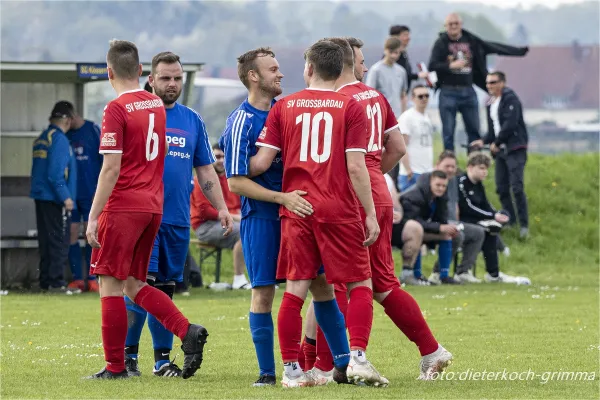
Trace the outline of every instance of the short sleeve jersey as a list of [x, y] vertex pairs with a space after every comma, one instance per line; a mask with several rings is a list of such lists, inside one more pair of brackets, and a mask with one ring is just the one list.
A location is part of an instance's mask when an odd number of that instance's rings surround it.
[[367, 119], [367, 136], [368, 142], [365, 160], [369, 173], [371, 183], [373, 200], [375, 205], [382, 206], [392, 206], [392, 200], [387, 188], [386, 182], [381, 170], [381, 164], [383, 145], [385, 135], [398, 126], [393, 110], [386, 99], [381, 93], [370, 87], [360, 82], [356, 82], [341, 86], [337, 91], [355, 99], [363, 109], [363, 111]]
[[120, 212], [144, 212], [158, 214], [163, 214], [163, 175], [165, 159], [166, 141], [166, 115], [162, 99], [142, 89], [125, 92], [107, 104], [104, 111], [101, 132], [100, 153], [104, 154], [117, 153], [122, 153], [121, 167], [118, 180], [103, 211]]
[[[318, 90], [309, 88], [291, 95], [277, 102], [271, 111], [256, 146], [265, 146], [281, 151], [284, 168], [283, 177], [283, 192], [302, 190], [307, 192], [306, 199], [315, 207], [313, 216], [317, 222], [330, 222], [347, 223], [360, 221], [359, 204], [351, 183], [346, 164], [346, 152], [367, 152], [366, 117], [364, 111], [354, 99], [331, 90]], [[281, 216], [292, 218], [300, 218], [282, 206], [280, 212]]]

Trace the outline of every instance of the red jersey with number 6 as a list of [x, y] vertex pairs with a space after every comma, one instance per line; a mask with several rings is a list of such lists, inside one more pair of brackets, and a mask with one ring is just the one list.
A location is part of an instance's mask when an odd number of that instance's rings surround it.
[[[366, 153], [367, 139], [366, 131], [367, 123], [364, 111], [354, 99], [331, 90], [318, 90], [309, 88], [288, 96], [277, 102], [269, 114], [256, 146], [270, 147], [281, 151], [284, 169], [282, 191], [304, 190], [308, 194], [303, 197], [315, 207], [313, 216], [317, 222], [334, 222], [343, 223], [360, 221], [359, 204], [349, 177], [346, 161], [346, 152], [359, 152]], [[282, 206], [279, 215], [291, 218], [300, 218]]]
[[142, 89], [125, 92], [107, 104], [104, 111], [101, 133], [100, 153], [104, 154], [117, 153], [122, 153], [121, 167], [119, 177], [106, 205], [103, 211], [118, 212], [146, 212], [156, 214], [163, 214], [163, 176], [166, 146], [166, 114], [162, 100], [157, 96]]
[[368, 120], [367, 125], [368, 145], [365, 160], [369, 173], [372, 189], [373, 200], [375, 205], [386, 206], [393, 206], [392, 200], [384, 177], [381, 170], [381, 162], [383, 146], [383, 140], [390, 131], [398, 127], [398, 123], [393, 112], [391, 107], [385, 97], [379, 92], [371, 87], [364, 84], [362, 82], [356, 81], [356, 82], [341, 86], [337, 91], [355, 99], [361, 105]]

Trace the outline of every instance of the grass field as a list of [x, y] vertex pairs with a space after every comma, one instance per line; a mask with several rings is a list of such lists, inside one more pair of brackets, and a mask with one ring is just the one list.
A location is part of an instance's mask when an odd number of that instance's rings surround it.
[[[391, 381], [390, 387], [383, 389], [342, 386], [295, 390], [250, 387], [257, 374], [254, 352], [248, 328], [249, 292], [213, 292], [203, 289], [192, 290], [192, 297], [175, 299], [179, 307], [193, 320], [205, 325], [210, 333], [203, 368], [191, 380], [162, 380], [152, 376], [152, 354], [150, 337], [146, 329], [140, 346], [142, 378], [118, 382], [89, 382], [80, 378], [103, 368], [103, 355], [101, 346], [99, 301], [96, 296], [89, 294], [73, 297], [11, 294], [1, 298], [0, 332], [1, 336], [0, 378], [2, 398], [245, 398], [249, 399], [308, 398], [344, 399], [415, 398], [598, 398], [600, 378], [598, 219], [598, 159], [596, 155], [551, 157], [531, 156], [528, 166], [526, 188], [530, 198], [531, 238], [527, 243], [517, 241], [517, 232], [507, 231], [504, 236], [513, 254], [508, 258], [501, 257], [501, 268], [506, 272], [530, 276], [533, 286], [490, 285], [408, 288], [418, 301], [437, 339], [455, 355], [455, 362], [448, 371], [455, 372], [453, 381], [417, 382], [419, 356], [415, 347], [396, 329], [377, 304], [368, 356]], [[459, 379], [482, 371], [500, 373], [497, 380]], [[226, 255], [224, 277], [231, 277], [230, 257]], [[424, 272], [429, 273], [434, 258], [425, 257]], [[212, 281], [211, 270], [205, 270], [205, 283]], [[522, 373], [523, 380], [510, 380], [512, 374]], [[489, 183], [490, 198], [494, 199], [493, 184]], [[276, 309], [283, 291], [278, 290]], [[477, 274], [482, 275], [483, 267], [480, 262]]]

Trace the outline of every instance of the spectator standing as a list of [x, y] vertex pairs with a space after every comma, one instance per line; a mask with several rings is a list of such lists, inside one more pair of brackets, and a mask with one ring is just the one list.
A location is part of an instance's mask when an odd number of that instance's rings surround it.
[[386, 40], [384, 47], [384, 58], [373, 65], [367, 74], [366, 85], [372, 87], [382, 93], [389, 102], [397, 119], [406, 107], [406, 95], [408, 88], [408, 80], [406, 70], [397, 63], [401, 52], [402, 42], [395, 37], [391, 37]]
[[473, 84], [485, 91], [485, 79], [487, 75], [487, 68], [486, 55], [493, 54], [515, 56], [524, 56], [528, 51], [528, 47], [515, 47], [483, 40], [462, 28], [462, 19], [457, 13], [447, 15], [445, 22], [446, 31], [442, 32], [434, 44], [431, 55], [428, 69], [437, 73], [440, 91], [439, 100], [439, 107], [443, 130], [444, 149], [449, 150], [454, 150], [454, 136], [457, 112], [461, 113], [464, 122], [469, 144], [479, 139], [480, 122], [477, 96]]
[[[86, 289], [82, 273], [82, 259], [81, 248], [78, 241], [81, 228], [81, 224], [83, 220], [83, 231], [87, 231], [87, 223], [101, 168], [103, 157], [99, 152], [100, 142], [100, 128], [93, 122], [82, 118], [74, 109], [71, 103], [66, 103], [70, 107], [73, 118], [70, 129], [66, 134], [74, 154], [77, 165], [77, 191], [76, 206], [71, 214], [69, 260], [72, 276], [72, 281], [67, 287], [73, 291], [81, 291]], [[87, 281], [87, 290], [94, 292], [99, 292], [98, 284], [94, 275], [89, 275]], [[86, 271], [89, 270], [92, 247], [86, 242], [85, 251]]]
[[[518, 216], [520, 227], [520, 237], [524, 239], [528, 237], [528, 210], [527, 199], [524, 189], [524, 173], [527, 157], [528, 133], [523, 117], [522, 106], [518, 97], [514, 91], [506, 86], [506, 75], [499, 71], [488, 74], [486, 84], [491, 97], [488, 103], [487, 108], [488, 135], [481, 141], [477, 141], [474, 145], [490, 144], [490, 150], [495, 158], [495, 169], [496, 189], [503, 208], [509, 215], [509, 224], [515, 224]], [[511, 192], [514, 197], [516, 209], [512, 199]]]
[[416, 85], [412, 90], [412, 99], [415, 105], [402, 114], [398, 120], [400, 129], [406, 144], [407, 151], [400, 163], [400, 174], [398, 180], [398, 185], [402, 193], [416, 183], [419, 175], [433, 170], [433, 125], [430, 119], [425, 112], [429, 99], [429, 91], [424, 85]]
[[69, 130], [73, 117], [71, 104], [65, 101], [58, 101], [51, 112], [48, 128], [42, 132], [34, 142], [33, 147], [30, 197], [35, 200], [39, 250], [40, 256], [39, 270], [40, 288], [45, 291], [72, 294], [65, 286], [64, 277], [64, 269], [68, 259], [69, 235], [71, 213], [75, 207], [76, 189], [76, 164], [74, 156], [65, 132]]
[[395, 25], [390, 27], [389, 33], [390, 37], [395, 37], [401, 41], [400, 55], [397, 61], [397, 64], [403, 67], [406, 71], [408, 82], [407, 86], [410, 88], [412, 82], [417, 80], [426, 78], [429, 74], [423, 70], [417, 73], [413, 73], [412, 67], [406, 50], [410, 42], [411, 37], [409, 27], [405, 25]]

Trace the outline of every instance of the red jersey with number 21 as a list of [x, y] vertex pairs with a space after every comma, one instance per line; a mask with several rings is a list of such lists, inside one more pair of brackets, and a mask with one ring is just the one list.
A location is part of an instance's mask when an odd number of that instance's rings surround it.
[[142, 89], [122, 93], [121, 95], [107, 104], [104, 111], [101, 133], [100, 153], [104, 154], [117, 153], [122, 153], [121, 167], [119, 177], [106, 205], [103, 211], [120, 212], [144, 212], [156, 214], [163, 214], [163, 176], [166, 146], [166, 114], [162, 100], [157, 96]]
[[371, 183], [373, 200], [375, 205], [386, 206], [393, 206], [392, 199], [390, 194], [384, 177], [381, 171], [381, 162], [383, 146], [383, 138], [392, 130], [398, 127], [398, 123], [390, 105], [386, 99], [382, 94], [371, 87], [357, 81], [356, 82], [345, 85], [337, 89], [338, 92], [354, 98], [361, 105], [368, 120], [367, 127], [368, 142], [367, 153], [365, 157], [366, 164], [368, 169]]
[[[313, 216], [317, 222], [334, 222], [343, 223], [360, 221], [359, 204], [349, 177], [346, 161], [346, 153], [355, 151], [366, 153], [367, 140], [366, 129], [366, 118], [364, 111], [354, 99], [331, 90], [318, 90], [309, 88], [288, 96], [277, 102], [269, 114], [265, 125], [256, 146], [265, 146], [280, 150], [284, 167], [282, 191], [302, 190], [308, 192], [304, 198], [312, 204], [314, 209]], [[279, 215], [291, 218], [300, 218], [282, 206]]]

